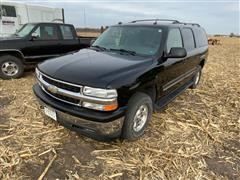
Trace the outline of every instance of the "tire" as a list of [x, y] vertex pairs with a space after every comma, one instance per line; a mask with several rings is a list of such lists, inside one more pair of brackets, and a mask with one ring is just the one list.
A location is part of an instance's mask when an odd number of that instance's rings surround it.
[[[128, 109], [127, 109], [123, 125], [122, 132], [122, 139], [126, 139], [132, 141], [136, 140], [144, 134], [144, 132], [152, 117], [153, 109], [153, 105], [152, 100], [148, 94], [142, 93], [138, 93], [134, 94], [130, 99], [128, 103]], [[142, 116], [142, 121], [137, 118], [138, 117]], [[138, 116], [137, 116], [137, 112], [138, 114]], [[145, 109], [146, 111], [143, 110]]]
[[196, 73], [193, 78], [193, 83], [190, 87], [191, 89], [195, 89], [198, 85], [200, 81], [202, 73], [202, 69], [201, 66], [198, 66], [198, 69]]
[[10, 55], [3, 55], [5, 56], [0, 56], [0, 78], [5, 79], [15, 79], [21, 77], [24, 71], [24, 67], [22, 61], [17, 57]]

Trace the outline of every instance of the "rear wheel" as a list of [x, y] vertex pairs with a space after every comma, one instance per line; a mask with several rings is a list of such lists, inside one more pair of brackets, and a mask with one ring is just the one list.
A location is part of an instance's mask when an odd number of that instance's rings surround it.
[[22, 62], [21, 59], [18, 58], [14, 56], [10, 55], [5, 55], [0, 57], [0, 78], [5, 79], [13, 79], [21, 77], [24, 71], [24, 67]]
[[195, 89], [199, 83], [201, 78], [202, 72], [202, 68], [199, 66], [198, 70], [195, 75], [193, 79], [193, 83], [191, 87], [189, 88], [194, 89]]
[[153, 105], [152, 100], [149, 95], [148, 95], [144, 93], [137, 93], [129, 100], [127, 112], [126, 113], [122, 131], [122, 138], [130, 140], [135, 140], [137, 139], [144, 134], [144, 132], [148, 124], [151, 119], [153, 110], [152, 103]]

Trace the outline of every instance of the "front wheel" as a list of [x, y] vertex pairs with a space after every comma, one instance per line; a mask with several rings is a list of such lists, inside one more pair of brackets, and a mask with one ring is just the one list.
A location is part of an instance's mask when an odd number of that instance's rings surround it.
[[13, 79], [21, 77], [24, 71], [24, 67], [22, 62], [21, 59], [18, 58], [14, 56], [10, 55], [5, 55], [0, 57], [0, 78], [5, 79]]
[[147, 94], [143, 93], [137, 93], [129, 100], [127, 112], [126, 113], [122, 131], [122, 138], [125, 139], [130, 140], [132, 141], [137, 139], [144, 134], [144, 132], [148, 124], [151, 119], [153, 111], [152, 103], [152, 99]]

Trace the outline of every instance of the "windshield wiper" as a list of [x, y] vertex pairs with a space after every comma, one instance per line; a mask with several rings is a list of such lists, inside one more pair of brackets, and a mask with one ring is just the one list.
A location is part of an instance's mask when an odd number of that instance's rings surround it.
[[95, 46], [90, 46], [98, 49], [100, 49], [102, 51], [106, 51], [106, 49], [107, 48], [103, 47], [97, 45], [93, 45]]
[[109, 50], [116, 51], [127, 53], [132, 55], [136, 55], [136, 52], [134, 51], [123, 49], [114, 49], [112, 48]]

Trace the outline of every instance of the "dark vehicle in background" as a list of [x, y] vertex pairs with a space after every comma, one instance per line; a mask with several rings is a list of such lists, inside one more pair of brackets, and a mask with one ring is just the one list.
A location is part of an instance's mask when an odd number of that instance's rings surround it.
[[43, 60], [55, 57], [84, 48], [89, 47], [92, 37], [78, 37], [75, 30], [74, 26], [69, 24], [53, 23], [30, 23], [24, 25], [17, 33], [10, 37], [0, 38], [0, 78], [5, 79], [17, 78], [21, 77], [24, 71], [24, 68], [30, 65], [36, 64]]
[[191, 23], [184, 23], [174, 20], [165, 20], [158, 19], [154, 20], [140, 20], [125, 24], [120, 23], [117, 25], [109, 27], [93, 44], [90, 48], [71, 54], [47, 61], [38, 65], [36, 69], [36, 74], [38, 82], [33, 88], [34, 92], [38, 99], [45, 114], [58, 122], [64, 126], [88, 136], [101, 140], [112, 139], [118, 137], [131, 140], [135, 140], [142, 135], [151, 119], [154, 110], [160, 110], [185, 90], [188, 88], [196, 88], [199, 82], [203, 68], [206, 62], [208, 55], [208, 45], [206, 33], [200, 25]]

